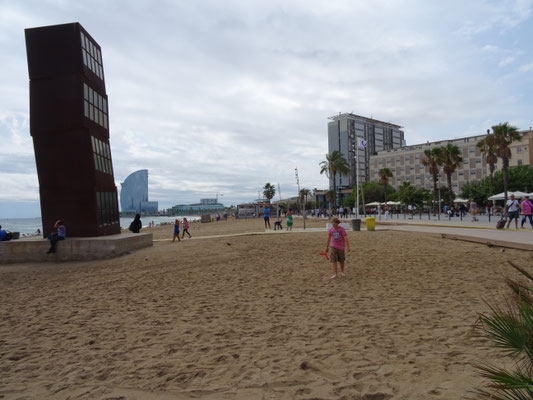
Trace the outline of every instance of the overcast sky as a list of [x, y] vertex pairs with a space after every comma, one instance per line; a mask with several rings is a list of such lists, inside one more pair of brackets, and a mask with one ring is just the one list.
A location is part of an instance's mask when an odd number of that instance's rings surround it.
[[298, 167], [301, 188], [327, 188], [327, 177], [319, 175], [319, 165], [327, 152], [327, 118], [343, 111], [403, 125], [407, 144], [481, 134], [494, 124], [507, 121], [524, 130], [533, 125], [533, 0], [448, 0], [296, 1], [284, 0], [142, 1], [0, 0], [0, 218], [40, 216], [38, 183], [32, 141], [29, 130], [29, 89], [24, 28], [79, 22], [101, 46], [110, 112], [110, 139], [117, 190], [129, 174], [140, 169], [149, 169], [149, 199], [159, 201], [160, 209], [177, 204], [189, 204], [217, 194], [225, 205], [254, 200], [266, 182], [281, 186], [282, 198], [297, 195], [295, 168]]

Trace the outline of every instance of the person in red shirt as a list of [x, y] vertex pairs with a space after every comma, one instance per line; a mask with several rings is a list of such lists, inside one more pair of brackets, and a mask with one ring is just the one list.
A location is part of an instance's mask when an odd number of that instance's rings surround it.
[[334, 275], [331, 276], [331, 280], [337, 278], [338, 274], [337, 263], [341, 264], [340, 265], [341, 270], [340, 274], [342, 278], [344, 275], [345, 251], [350, 253], [350, 248], [346, 232], [343, 227], [340, 226], [340, 221], [336, 216], [332, 220], [333, 227], [328, 232], [328, 237], [326, 247], [326, 253], [331, 249], [330, 256], [333, 268]]

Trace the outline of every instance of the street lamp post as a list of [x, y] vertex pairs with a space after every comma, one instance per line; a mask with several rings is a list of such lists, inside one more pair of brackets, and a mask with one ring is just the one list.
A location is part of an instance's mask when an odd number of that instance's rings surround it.
[[438, 188], [438, 220], [440, 221], [441, 204], [441, 198], [440, 185]]
[[[355, 175], [356, 185], [356, 200], [355, 204], [356, 218], [359, 218], [359, 167], [358, 156], [359, 148], [365, 149], [367, 145], [366, 141], [362, 138], [360, 138], [354, 135], [352, 140], [352, 144], [354, 153]], [[363, 200], [364, 203], [364, 197]]]
[[358, 169], [358, 163], [357, 152], [357, 148], [354, 156], [355, 166], [356, 189], [356, 201], [355, 205], [356, 213], [356, 218], [359, 218], [359, 188]]
[[302, 198], [300, 190], [300, 186], [298, 173], [298, 169], [296, 167], [295, 169], [295, 175], [297, 183], [298, 189], [298, 194], [300, 206], [300, 210], [303, 210], [303, 214], [304, 230], [306, 229], [306, 224], [305, 205], [305, 201], [302, 209]]

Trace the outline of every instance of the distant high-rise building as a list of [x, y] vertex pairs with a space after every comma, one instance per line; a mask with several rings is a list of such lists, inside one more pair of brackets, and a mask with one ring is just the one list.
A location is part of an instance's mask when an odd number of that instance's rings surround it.
[[121, 211], [124, 213], [154, 213], [158, 211], [158, 202], [148, 201], [148, 170], [144, 169], [130, 174], [122, 184], [120, 199]]
[[[347, 187], [355, 187], [357, 175], [360, 183], [368, 181], [370, 176], [369, 171], [369, 163], [370, 157], [380, 151], [393, 149], [405, 146], [404, 133], [401, 126], [349, 113], [345, 113], [330, 117], [331, 122], [328, 123], [328, 154], [337, 149], [342, 154], [348, 163], [351, 172], [346, 176], [336, 176], [336, 187], [340, 190]], [[333, 182], [330, 177], [330, 189], [333, 189]]]

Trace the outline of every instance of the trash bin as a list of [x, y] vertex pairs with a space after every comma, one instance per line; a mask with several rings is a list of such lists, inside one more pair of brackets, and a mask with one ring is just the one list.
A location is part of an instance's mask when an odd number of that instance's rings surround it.
[[361, 219], [352, 219], [352, 230], [355, 231], [360, 231]]
[[367, 217], [366, 219], [366, 223], [367, 231], [375, 231], [375, 217]]
[[16, 240], [20, 238], [20, 232], [12, 232], [13, 238], [12, 236], [13, 240]]

